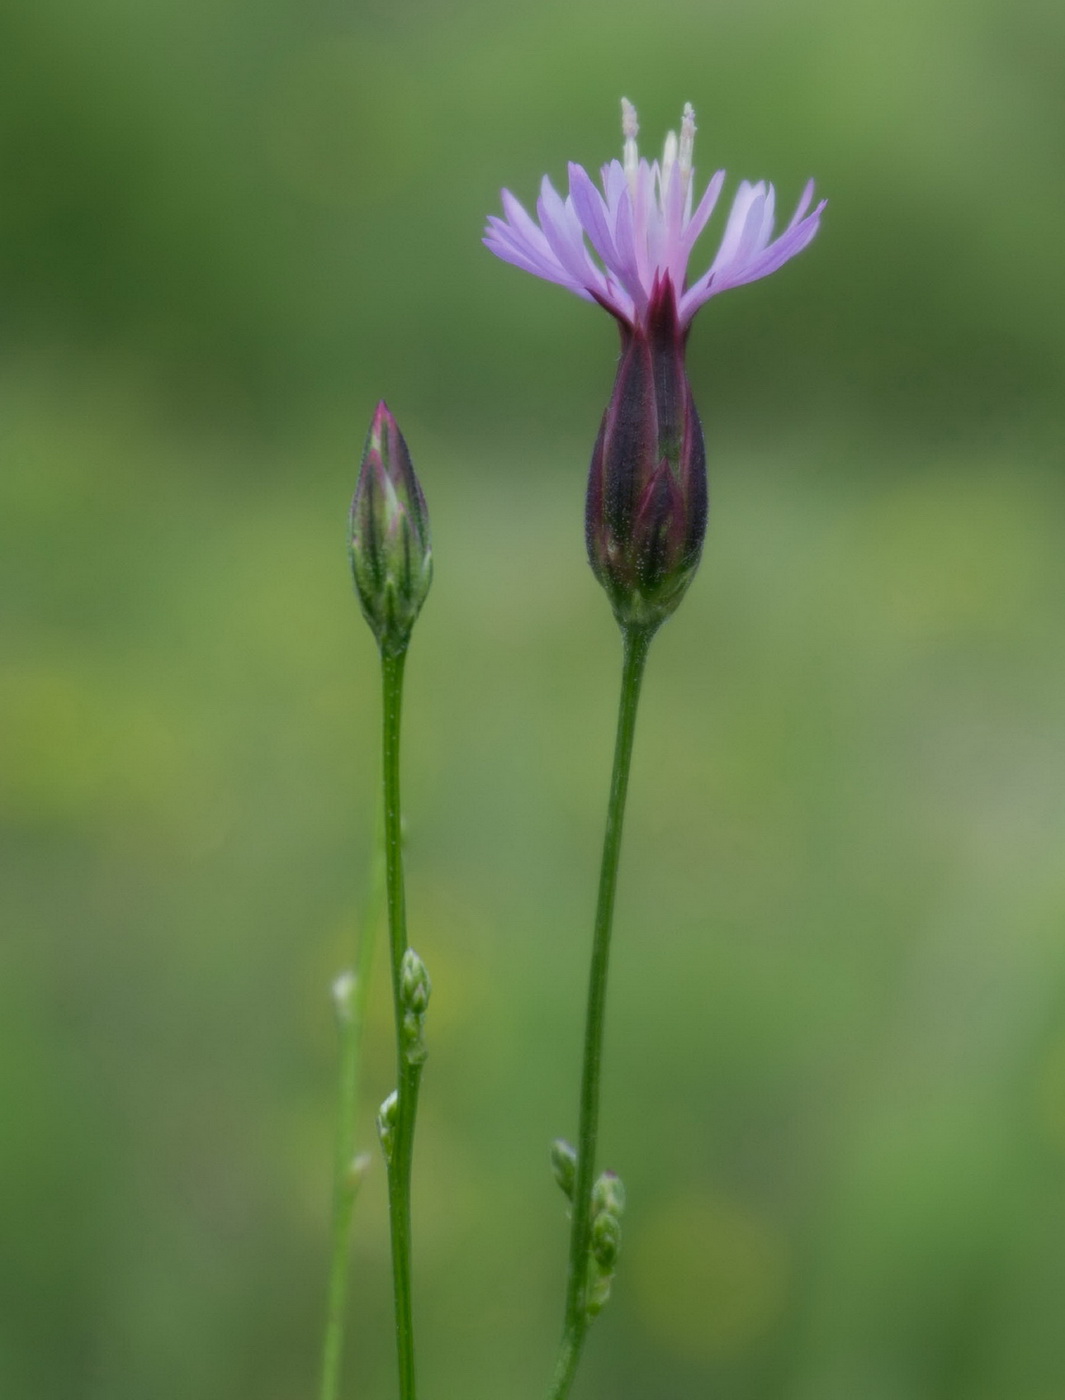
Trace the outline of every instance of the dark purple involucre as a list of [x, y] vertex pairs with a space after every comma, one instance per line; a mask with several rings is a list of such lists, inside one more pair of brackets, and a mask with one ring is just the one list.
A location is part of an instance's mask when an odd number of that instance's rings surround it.
[[622, 352], [611, 398], [593, 451], [586, 499], [586, 541], [591, 568], [607, 593], [621, 626], [656, 626], [676, 609], [698, 565], [707, 522], [708, 496], [704, 439], [684, 366], [685, 331], [680, 327], [672, 282], [665, 278], [654, 283], [646, 317], [635, 327], [622, 325]]

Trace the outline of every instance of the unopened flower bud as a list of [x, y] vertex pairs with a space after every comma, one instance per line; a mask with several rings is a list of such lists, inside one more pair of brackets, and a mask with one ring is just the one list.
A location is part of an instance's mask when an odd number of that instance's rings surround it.
[[415, 1012], [422, 1013], [427, 1009], [432, 989], [431, 982], [423, 960], [413, 948], [409, 947], [405, 951], [401, 962], [400, 985], [404, 1005]]
[[698, 566], [706, 527], [708, 504], [704, 439], [685, 370], [684, 351], [687, 329], [679, 323], [673, 282], [667, 277], [655, 280], [645, 321], [622, 325], [622, 353], [611, 398], [593, 452], [586, 502], [586, 540], [590, 565], [609, 597], [621, 626], [658, 627], [677, 607]]
[[623, 1213], [625, 1206], [625, 1192], [623, 1182], [617, 1173], [607, 1170], [600, 1175], [593, 1186], [592, 1201], [593, 1214], [609, 1213], [618, 1216]]
[[432, 557], [427, 507], [404, 438], [383, 400], [377, 406], [367, 439], [351, 509], [349, 543], [353, 576], [362, 609], [383, 653], [396, 656], [405, 650], [416, 618], [428, 592], [432, 575]]
[[614, 1275], [613, 1272], [603, 1273], [598, 1271], [593, 1264], [590, 1268], [585, 1303], [585, 1309], [590, 1319], [594, 1318], [600, 1313], [610, 1297]]
[[577, 1161], [577, 1155], [573, 1146], [563, 1139], [556, 1139], [551, 1146], [551, 1165], [557, 1183], [567, 1197], [572, 1200], [575, 1188]]
[[393, 1090], [381, 1104], [377, 1117], [377, 1127], [379, 1137], [386, 1161], [391, 1162], [398, 1116], [398, 1092]]
[[426, 968], [420, 956], [411, 948], [407, 948], [402, 959], [400, 973], [400, 997], [402, 1017], [402, 1032], [405, 1057], [410, 1064], [420, 1064], [424, 1062], [428, 1053], [424, 1038], [425, 1017], [431, 993], [431, 982]]
[[591, 1251], [597, 1265], [602, 1272], [612, 1272], [620, 1249], [621, 1237], [621, 1227], [619, 1218], [614, 1214], [605, 1213], [594, 1218], [591, 1234]]

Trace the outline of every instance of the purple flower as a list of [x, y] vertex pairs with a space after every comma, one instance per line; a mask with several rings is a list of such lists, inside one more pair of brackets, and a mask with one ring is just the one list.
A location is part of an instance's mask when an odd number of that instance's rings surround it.
[[581, 166], [569, 165], [569, 194], [564, 201], [545, 175], [535, 222], [509, 191], [502, 191], [505, 218], [489, 217], [484, 243], [499, 257], [604, 306], [620, 324], [621, 355], [611, 396], [593, 452], [586, 499], [586, 538], [589, 561], [623, 628], [654, 629], [676, 609], [698, 567], [707, 520], [708, 498], [703, 434], [685, 370], [685, 348], [691, 321], [699, 307], [714, 294], [770, 274], [805, 247], [817, 232], [824, 200], [809, 213], [814, 188], [810, 181], [786, 230], [773, 240], [774, 191], [771, 185], [740, 183], [718, 250], [708, 270], [689, 286], [686, 268], [695, 243], [709, 220], [724, 181], [724, 171], [716, 172], [693, 211], [694, 111], [689, 103], [684, 110], [679, 136], [668, 134], [661, 163], [639, 159], [636, 109], [622, 99], [623, 160], [602, 168], [602, 194]]
[[711, 216], [726, 176], [723, 170], [713, 176], [693, 211], [695, 114], [690, 103], [684, 107], [679, 140], [674, 132], [667, 136], [661, 163], [639, 158], [636, 141], [638, 126], [635, 107], [622, 99], [623, 162], [612, 161], [602, 169], [602, 194], [582, 166], [569, 164], [569, 194], [564, 201], [545, 175], [534, 221], [510, 191], [501, 192], [505, 218], [489, 217], [484, 243], [500, 258], [602, 305], [630, 329], [646, 323], [656, 283], [672, 283], [680, 332], [685, 334], [696, 311], [713, 295], [771, 274], [807, 246], [817, 231], [825, 200], [808, 213], [813, 199], [813, 181], [808, 183], [787, 229], [773, 239], [775, 193], [771, 184], [742, 182], [734, 198], [719, 249], [708, 270], [688, 286], [686, 269], [695, 243]]

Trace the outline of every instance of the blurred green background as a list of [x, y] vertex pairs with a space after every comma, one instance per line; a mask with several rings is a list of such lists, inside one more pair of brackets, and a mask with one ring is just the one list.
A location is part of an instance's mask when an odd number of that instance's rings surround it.
[[[698, 170], [774, 180], [786, 211], [811, 173], [830, 202], [819, 239], [779, 275], [711, 302], [692, 334], [690, 372], [710, 443], [714, 512], [702, 573], [652, 653], [632, 784], [609, 1017], [602, 1153], [629, 1185], [626, 1244], [614, 1300], [593, 1332], [578, 1387], [587, 1400], [1057, 1400], [1065, 1391], [1065, 489], [1063, 476], [1065, 9], [1049, 0], [647, 4], [245, 0], [23, 0], [0, 14], [1, 818], [4, 844], [0, 957], [0, 1395], [25, 1400], [304, 1400], [315, 1392], [326, 1263], [335, 1057], [327, 987], [351, 954], [370, 859], [378, 765], [376, 656], [347, 578], [343, 527], [366, 423], [383, 394], [405, 430], [433, 512], [438, 576], [410, 654], [405, 761], [412, 935], [435, 979], [416, 1176], [417, 1298], [425, 1397], [541, 1395], [560, 1324], [566, 1234], [546, 1145], [573, 1130], [583, 987], [620, 656], [612, 620], [582, 558], [582, 479], [616, 356], [607, 316], [492, 259], [478, 241], [502, 184], [531, 201], [541, 174], [617, 153], [619, 96], [636, 101], [651, 150], [690, 99], [699, 113]], [[357, 1215], [348, 1395], [393, 1394], [383, 1172], [374, 1168]], [[370, 1026], [363, 1140], [392, 1079], [383, 981]]]

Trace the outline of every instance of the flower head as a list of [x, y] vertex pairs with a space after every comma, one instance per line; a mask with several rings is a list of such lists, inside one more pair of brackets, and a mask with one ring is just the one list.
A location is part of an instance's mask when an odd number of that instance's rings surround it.
[[816, 234], [825, 200], [808, 213], [813, 199], [813, 181], [808, 183], [787, 229], [773, 239], [775, 193], [771, 184], [740, 182], [719, 248], [708, 270], [688, 286], [687, 267], [694, 245], [714, 210], [726, 173], [715, 173], [693, 210], [695, 114], [690, 103], [684, 107], [679, 138], [672, 132], [667, 136], [661, 162], [640, 158], [637, 147], [638, 121], [634, 106], [622, 99], [623, 161], [613, 160], [601, 170], [602, 194], [582, 166], [569, 164], [569, 195], [563, 200], [545, 175], [534, 220], [508, 190], [501, 192], [505, 218], [489, 217], [484, 243], [502, 259], [603, 305], [625, 328], [645, 324], [656, 284], [672, 283], [681, 333], [685, 333], [697, 309], [713, 295], [771, 274], [804, 248]]

